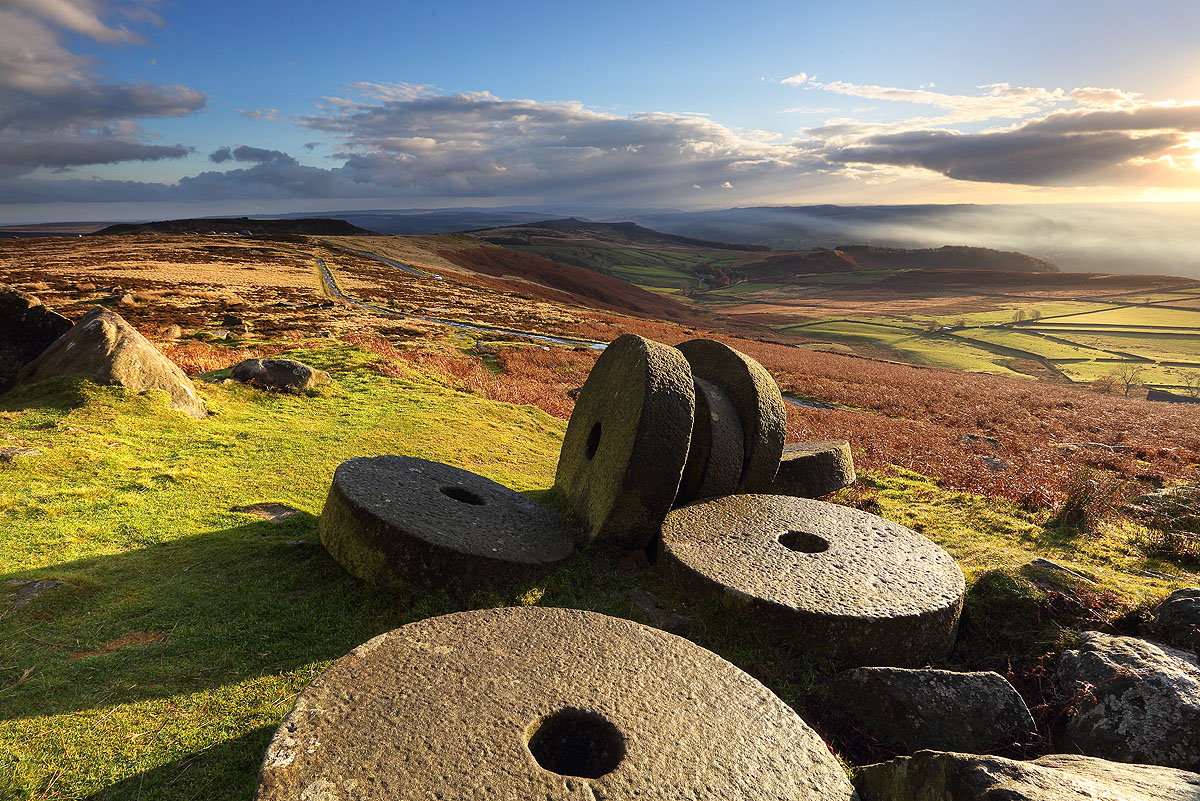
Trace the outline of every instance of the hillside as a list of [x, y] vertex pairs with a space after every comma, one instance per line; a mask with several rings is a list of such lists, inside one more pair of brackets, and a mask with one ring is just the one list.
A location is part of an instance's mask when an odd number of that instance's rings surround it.
[[171, 235], [249, 232], [254, 235], [288, 235], [333, 236], [370, 235], [375, 233], [340, 219], [327, 218], [271, 219], [240, 218], [205, 218], [174, 220], [140, 223], [117, 223], [89, 234], [95, 236], [149, 234]]
[[678, 247], [728, 251], [766, 251], [768, 247], [737, 244], [666, 234], [629, 222], [603, 223], [589, 222], [570, 218], [471, 231], [471, 235], [504, 247], [527, 247], [562, 241], [586, 241], [611, 245], [667, 248]]

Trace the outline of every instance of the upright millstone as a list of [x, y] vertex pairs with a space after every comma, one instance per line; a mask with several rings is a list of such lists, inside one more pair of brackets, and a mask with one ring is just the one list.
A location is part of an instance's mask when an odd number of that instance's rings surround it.
[[634, 622], [578, 610], [516, 607], [455, 613], [412, 623], [363, 644], [325, 670], [299, 697], [271, 740], [262, 765], [255, 801], [294, 801], [298, 799], [373, 799], [380, 801], [436, 798], [504, 801], [594, 799], [745, 801], [849, 801], [854, 790], [822, 740], [781, 700], [742, 670], [687, 640]]
[[696, 499], [725, 495], [734, 492], [740, 480], [744, 461], [743, 431], [740, 417], [730, 398], [721, 390], [710, 382], [694, 377], [696, 409], [691, 443], [676, 502], [678, 506]]
[[652, 542], [677, 493], [689, 449], [695, 410], [693, 381], [687, 360], [675, 349], [630, 333], [614, 339], [597, 361], [580, 392], [565, 434], [555, 482], [581, 519], [591, 538], [631, 549], [644, 547]]
[[784, 445], [786, 431], [785, 408], [779, 388], [771, 376], [757, 361], [722, 343], [712, 340], [697, 339], [682, 343], [676, 347], [686, 358], [694, 376], [712, 383], [730, 398], [741, 420], [743, 435], [744, 461], [736, 492], [747, 493], [767, 491], [776, 475]]
[[830, 652], [843, 664], [912, 667], [945, 656], [953, 646], [965, 588], [963, 574], [949, 554], [924, 537], [900, 525], [856, 509], [808, 499], [766, 495], [732, 495], [676, 509], [667, 516], [661, 531], [659, 565], [693, 592], [743, 606], [746, 617], [781, 627], [781, 637]]
[[469, 590], [530, 578], [564, 560], [573, 550], [572, 535], [555, 515], [512, 490], [473, 473], [449, 465], [402, 456], [349, 459], [337, 468], [318, 526], [320, 537], [327, 551], [352, 575], [374, 584], [395, 588], [410, 584], [445, 584]]

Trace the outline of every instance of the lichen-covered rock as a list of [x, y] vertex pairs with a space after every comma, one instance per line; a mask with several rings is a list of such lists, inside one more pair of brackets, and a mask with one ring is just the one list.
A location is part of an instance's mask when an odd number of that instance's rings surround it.
[[747, 616], [778, 627], [790, 641], [833, 652], [842, 664], [916, 666], [945, 655], [953, 645], [965, 589], [962, 571], [950, 556], [930, 540], [895, 523], [859, 510], [809, 499], [755, 494], [726, 496], [675, 509], [666, 518], [661, 529], [659, 565], [686, 589], [741, 608]]
[[772, 494], [809, 498], [816, 498], [853, 485], [857, 481], [849, 442], [845, 440], [825, 440], [789, 444], [784, 447], [778, 471], [770, 490]]
[[846, 671], [834, 677], [821, 688], [819, 696], [830, 709], [833, 717], [864, 733], [884, 748], [897, 753], [910, 753], [926, 749], [979, 753], [1027, 739], [1036, 733], [1034, 721], [1024, 701], [1008, 681], [995, 672], [954, 672], [943, 670], [918, 670], [883, 667], [864, 667]]
[[193, 417], [203, 418], [208, 414], [191, 379], [118, 314], [98, 305], [20, 371], [17, 377], [17, 386], [63, 376], [79, 376], [100, 384], [119, 385], [134, 391], [161, 390], [167, 393], [171, 407]]
[[630, 799], [645, 801], [850, 801], [854, 790], [823, 742], [786, 704], [742, 670], [685, 639], [629, 621], [580, 610], [517, 607], [456, 613], [412, 623], [369, 641], [331, 665], [299, 697], [271, 740], [261, 770], [255, 801], [340, 800], [407, 801], [441, 798], [457, 801], [587, 801]]
[[261, 389], [297, 393], [303, 392], [322, 384], [332, 383], [326, 372], [315, 369], [297, 360], [269, 358], [271, 359], [247, 359], [233, 367], [231, 374], [234, 379]]
[[1058, 681], [1067, 694], [1087, 693], [1068, 722], [1065, 733], [1070, 744], [1083, 753], [1117, 761], [1153, 764], [1200, 771], [1200, 666], [1195, 655], [1143, 639], [1088, 632], [1083, 634], [1080, 648], [1062, 653], [1057, 670]]
[[1200, 652], [1200, 587], [1187, 587], [1175, 591], [1157, 607], [1151, 630], [1157, 640], [1181, 649], [1195, 653]]
[[715, 385], [700, 378], [694, 378], [696, 405], [693, 431], [686, 464], [675, 504], [680, 505], [696, 499], [729, 494], [735, 491], [740, 480], [744, 461], [744, 448], [742, 424], [737, 411], [729, 397]]
[[36, 296], [14, 289], [1, 289], [0, 294], [0, 393], [4, 393], [15, 385], [17, 375], [21, 369], [73, 326], [70, 320], [50, 310]]
[[613, 341], [595, 363], [578, 397], [565, 433], [554, 483], [583, 523], [590, 538], [628, 549], [643, 548], [652, 542], [676, 497], [688, 454], [695, 412], [694, 383], [687, 360], [676, 349], [632, 334], [625, 334]]
[[854, 779], [861, 801], [1196, 801], [1200, 796], [1200, 774], [1158, 766], [1124, 764], [1091, 757], [1063, 754], [1044, 756], [1031, 761], [1019, 761], [1000, 757], [930, 751], [922, 751], [912, 756], [860, 768]]

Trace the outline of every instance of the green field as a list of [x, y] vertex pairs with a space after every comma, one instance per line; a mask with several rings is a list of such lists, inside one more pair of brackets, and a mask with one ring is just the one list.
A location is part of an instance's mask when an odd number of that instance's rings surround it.
[[1090, 359], [1098, 357], [1105, 357], [1111, 355], [1088, 347], [1076, 347], [1051, 340], [1029, 331], [1006, 328], [974, 328], [956, 333], [965, 338], [1030, 352], [1051, 360], [1062, 359]]
[[[1159, 326], [1176, 327], [1200, 333], [1200, 310], [1192, 311], [1136, 306], [1132, 306], [1061, 318], [1055, 319], [1049, 314], [1042, 315], [1045, 322], [1060, 322], [1072, 324], [1139, 327], [1140, 326]], [[1036, 328], [1037, 323], [1026, 324]]]

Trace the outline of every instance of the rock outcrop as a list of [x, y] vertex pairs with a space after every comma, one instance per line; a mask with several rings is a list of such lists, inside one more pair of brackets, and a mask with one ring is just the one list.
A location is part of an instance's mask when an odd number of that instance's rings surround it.
[[70, 320], [50, 310], [36, 296], [14, 289], [0, 290], [0, 393], [6, 392], [15, 385], [17, 376], [21, 369], [73, 326]]
[[1153, 634], [1157, 640], [1180, 649], [1195, 653], [1200, 652], [1200, 587], [1187, 587], [1174, 592], [1158, 606], [1151, 627]]
[[299, 361], [290, 359], [247, 359], [236, 365], [232, 370], [232, 378], [260, 389], [297, 393], [302, 393], [319, 385], [331, 383], [331, 379], [326, 372], [315, 369]]

